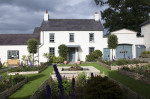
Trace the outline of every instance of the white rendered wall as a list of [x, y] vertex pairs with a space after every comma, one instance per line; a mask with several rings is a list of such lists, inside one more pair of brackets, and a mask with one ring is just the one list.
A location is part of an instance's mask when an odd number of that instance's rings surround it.
[[[118, 44], [132, 44], [132, 58], [136, 58], [136, 49], [135, 45], [144, 45], [144, 38], [142, 37], [138, 37], [136, 36], [136, 32], [131, 31], [124, 29], [122, 30], [117, 31], [110, 33], [113, 34], [117, 35], [118, 39]], [[116, 56], [116, 50], [114, 50], [113, 53], [114, 56]], [[112, 51], [111, 52], [112, 54]]]
[[145, 25], [141, 27], [141, 32], [143, 36], [144, 34], [144, 43], [146, 47], [146, 50], [150, 51], [150, 24], [146, 24], [148, 25]]
[[8, 58], [7, 54], [8, 56], [7, 51], [10, 50], [18, 50], [19, 52], [19, 59], [21, 63], [22, 54], [23, 55], [28, 55], [27, 45], [6, 45], [8, 46], [4, 45], [6, 46], [1, 45], [0, 48], [0, 55], [1, 61], [2, 63], [7, 62], [7, 56]]
[[[90, 54], [89, 53], [89, 47], [95, 47], [95, 50], [97, 50], [97, 49], [102, 51], [103, 53], [103, 48], [107, 48], [107, 38], [103, 38], [103, 32], [101, 31], [45, 31], [41, 31], [41, 44], [42, 42], [40, 49], [39, 48], [40, 57], [39, 55], [40, 61], [41, 62], [45, 62], [46, 60], [47, 59], [43, 58], [43, 53], [49, 53], [49, 47], [55, 47], [55, 56], [59, 56], [58, 50], [58, 46], [62, 44], [69, 45], [80, 45], [80, 51], [79, 49], [80, 56], [79, 54], [80, 58], [81, 61], [85, 61], [86, 55]], [[50, 43], [49, 40], [49, 34], [51, 33], [55, 33], [55, 41], [54, 43]], [[69, 42], [69, 33], [74, 33], [74, 42]], [[89, 42], [89, 33], [94, 33], [94, 42]], [[77, 52], [75, 57], [76, 59], [75, 61], [77, 61], [77, 60]], [[44, 37], [44, 42], [43, 40]]]

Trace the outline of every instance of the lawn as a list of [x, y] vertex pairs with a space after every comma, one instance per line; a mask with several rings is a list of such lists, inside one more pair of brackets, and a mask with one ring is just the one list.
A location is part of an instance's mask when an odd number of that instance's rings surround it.
[[53, 71], [53, 67], [52, 66], [48, 66], [48, 68], [43, 71], [42, 72], [38, 74], [26, 75], [28, 77], [28, 81], [27, 84], [26, 84], [19, 89], [7, 99], [29, 99], [30, 97], [41, 85], [50, 75], [50, 71], [51, 73]]
[[[82, 64], [79, 66], [93, 66], [98, 69], [99, 69], [102, 74], [103, 72], [108, 76], [120, 82], [131, 89], [132, 90], [140, 94], [148, 99], [150, 99], [150, 93], [149, 95], [150, 89], [150, 85], [140, 82], [142, 81], [135, 80], [126, 76], [120, 74], [116, 71], [112, 71], [108, 69], [98, 65], [99, 64], [94, 63], [91, 63], [87, 64]], [[20, 99], [18, 98], [24, 99], [28, 99], [40, 86], [49, 76], [50, 72], [54, 71], [53, 70], [53, 68], [54, 67], [50, 66], [42, 72], [38, 74], [31, 75], [27, 75], [28, 79], [29, 77], [29, 82], [22, 87], [18, 90], [12, 95], [8, 98], [11, 99]], [[67, 65], [60, 65], [63, 66], [72, 66], [69, 64]]]

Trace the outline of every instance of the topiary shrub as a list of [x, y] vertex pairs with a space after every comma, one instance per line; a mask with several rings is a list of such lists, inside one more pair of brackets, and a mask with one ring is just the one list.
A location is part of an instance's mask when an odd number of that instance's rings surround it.
[[63, 63], [64, 59], [64, 58], [59, 56], [59, 57], [54, 56], [53, 58], [52, 56], [52, 62], [55, 63]]
[[65, 44], [61, 44], [58, 48], [59, 50], [58, 51], [60, 56], [64, 58], [64, 60], [67, 60], [67, 55], [69, 50], [67, 46]]
[[107, 77], [105, 77], [103, 78], [99, 76], [95, 77], [94, 77], [89, 81], [90, 82], [86, 84], [85, 91], [85, 96], [86, 98], [84, 99], [93, 99], [94, 96], [94, 99], [122, 99], [123, 97], [123, 92], [120, 88], [119, 85], [110, 80], [109, 81]]
[[91, 62], [95, 62], [97, 60], [95, 59], [93, 54], [88, 54], [90, 55], [86, 55], [86, 61]]
[[96, 50], [92, 53], [94, 57], [95, 58], [97, 59], [102, 56], [102, 52], [100, 50]]

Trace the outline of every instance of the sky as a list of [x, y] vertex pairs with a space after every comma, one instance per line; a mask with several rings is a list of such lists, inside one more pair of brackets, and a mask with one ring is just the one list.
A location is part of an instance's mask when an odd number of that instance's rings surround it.
[[94, 15], [96, 11], [97, 12], [100, 14], [100, 7], [95, 4], [94, 0], [0, 0], [0, 34], [14, 34], [29, 33], [33, 33], [34, 28], [40, 26], [43, 20], [44, 14], [47, 9], [51, 20], [52, 19], [94, 19]]

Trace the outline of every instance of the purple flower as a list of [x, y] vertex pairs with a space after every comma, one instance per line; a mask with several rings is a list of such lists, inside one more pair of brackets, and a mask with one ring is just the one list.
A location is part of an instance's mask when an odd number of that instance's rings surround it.
[[58, 87], [60, 90], [60, 99], [64, 99], [64, 97], [63, 93], [64, 89], [62, 83], [62, 79], [57, 67], [55, 63], [53, 66], [57, 79], [58, 83]]
[[91, 74], [91, 78], [95, 77], [94, 76], [92, 72]]
[[73, 76], [72, 81], [72, 88], [71, 99], [75, 99], [74, 89], [75, 83], [75, 78]]
[[0, 75], [0, 78], [2, 78], [2, 75]]
[[27, 66], [28, 64], [28, 58], [27, 60]]
[[47, 93], [46, 94], [47, 99], [50, 99], [51, 97], [51, 89], [49, 85], [47, 85], [46, 88]]

